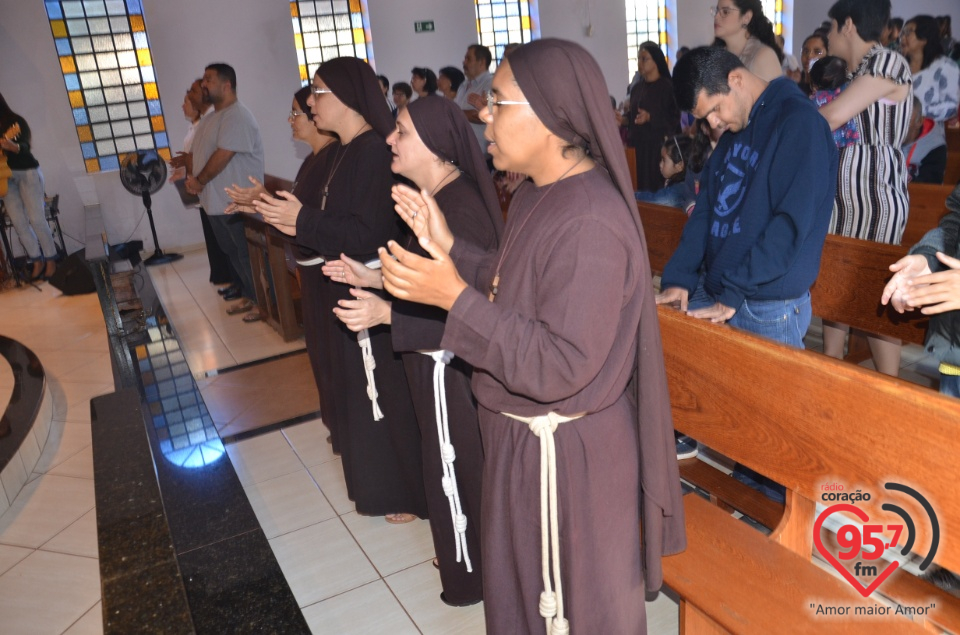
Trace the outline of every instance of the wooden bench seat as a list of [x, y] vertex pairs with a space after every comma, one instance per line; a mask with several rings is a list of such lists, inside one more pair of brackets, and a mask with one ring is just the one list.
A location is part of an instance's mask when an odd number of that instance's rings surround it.
[[[666, 582], [681, 598], [681, 633], [688, 635], [711, 633], [752, 633], [770, 635], [851, 634], [858, 622], [847, 619], [818, 617], [810, 605], [863, 607], [874, 606], [876, 602], [862, 597], [848, 584], [812, 564], [809, 559], [788, 550], [693, 493], [684, 497], [689, 547], [686, 552], [664, 559]], [[921, 625], [902, 620], [887, 618], [872, 620], [860, 617], [863, 632], [896, 635], [928, 633]]]
[[[665, 583], [681, 596], [681, 622], [685, 633], [878, 632], [913, 633], [915, 624], [894, 614], [878, 619], [850, 618], [842, 628], [843, 619], [818, 617], [808, 605], [851, 606], [864, 601], [847, 582], [837, 579], [812, 562], [814, 516], [825, 484], [836, 482], [872, 493], [871, 502], [856, 504], [870, 516], [870, 523], [902, 524], [900, 517], [880, 507], [889, 502], [904, 507], [916, 522], [915, 554], [927, 555], [931, 539], [930, 524], [923, 509], [906, 496], [882, 489], [887, 481], [903, 482], [924, 494], [937, 512], [942, 537], [934, 562], [955, 571], [960, 570], [960, 544], [949, 537], [960, 525], [960, 499], [954, 494], [960, 468], [951, 458], [960, 451], [957, 423], [960, 419], [960, 402], [914, 385], [807, 351], [793, 349], [732, 328], [694, 319], [668, 307], [658, 308], [675, 427], [726, 456], [786, 486], [784, 513], [769, 537], [695, 495], [687, 495], [688, 550], [664, 559]], [[960, 633], [960, 601], [909, 574], [894, 575], [873, 594], [914, 606], [937, 605], [918, 621]]]
[[908, 217], [901, 244], [907, 249], [918, 242], [929, 230], [937, 226], [940, 220], [948, 211], [945, 206], [946, 200], [955, 187], [956, 180], [953, 185], [942, 185], [918, 183], [909, 183], [908, 190], [910, 204]]

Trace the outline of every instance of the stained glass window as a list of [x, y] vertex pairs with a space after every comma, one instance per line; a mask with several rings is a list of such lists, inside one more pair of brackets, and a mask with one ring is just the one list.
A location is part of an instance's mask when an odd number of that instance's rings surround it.
[[638, 68], [638, 51], [640, 44], [650, 41], [659, 43], [661, 49], [668, 58], [667, 47], [667, 12], [665, 0], [626, 0], [626, 15], [628, 70], [628, 82], [632, 79]]
[[779, 35], [782, 34], [783, 4], [783, 0], [761, 0], [762, 7], [764, 14], [770, 21], [773, 25], [775, 34]]
[[490, 70], [493, 72], [503, 56], [504, 47], [511, 43], [528, 43], [538, 35], [537, 15], [534, 3], [529, 0], [475, 0], [477, 20], [477, 31], [480, 43], [491, 50], [494, 60]]
[[301, 82], [305, 87], [310, 80], [310, 75], [321, 62], [342, 56], [353, 56], [373, 63], [373, 52], [365, 3], [361, 0], [292, 0], [290, 7]]
[[141, 0], [45, 0], [44, 4], [50, 23], [87, 173], [118, 169], [123, 156], [134, 151], [156, 149], [165, 160], [170, 160], [169, 144], [157, 87], [154, 67], [145, 29]]

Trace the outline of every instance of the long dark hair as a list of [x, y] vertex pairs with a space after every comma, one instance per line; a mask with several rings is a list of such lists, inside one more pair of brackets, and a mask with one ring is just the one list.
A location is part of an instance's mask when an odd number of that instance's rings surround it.
[[906, 24], [913, 24], [915, 29], [915, 37], [926, 42], [922, 51], [922, 55], [921, 70], [928, 68], [933, 61], [944, 53], [940, 33], [940, 27], [937, 19], [928, 15], [919, 15], [907, 20]]
[[10, 108], [4, 98], [2, 93], [0, 93], [0, 135], [16, 120], [21, 117]]
[[664, 55], [659, 45], [651, 41], [646, 41], [639, 46], [638, 55], [639, 58], [639, 50], [646, 50], [656, 64], [659, 73], [661, 77], [669, 79], [672, 77]]
[[[773, 49], [781, 63], [783, 62], [784, 54], [775, 37], [773, 25], [769, 19], [764, 15], [760, 0], [732, 0], [742, 15], [748, 11], [752, 12], [752, 17], [747, 26], [748, 34]], [[717, 38], [713, 44], [726, 46], [722, 39]]]

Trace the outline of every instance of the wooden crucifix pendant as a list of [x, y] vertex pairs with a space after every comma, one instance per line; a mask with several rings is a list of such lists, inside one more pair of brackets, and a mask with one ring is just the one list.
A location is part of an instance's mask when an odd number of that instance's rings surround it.
[[324, 185], [323, 192], [321, 202], [321, 208], [320, 206], [321, 211], [325, 211], [325, 206], [327, 199], [328, 191], [328, 187]]
[[500, 277], [498, 273], [493, 280], [490, 286], [490, 292], [488, 296], [489, 301], [493, 302], [498, 292]]

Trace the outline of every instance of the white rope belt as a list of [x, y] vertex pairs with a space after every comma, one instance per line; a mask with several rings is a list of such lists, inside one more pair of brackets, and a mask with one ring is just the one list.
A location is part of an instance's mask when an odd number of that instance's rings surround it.
[[[372, 350], [372, 346], [368, 329], [362, 329], [356, 337], [362, 353], [363, 363], [367, 381], [367, 393], [368, 397], [371, 401], [374, 421], [379, 421], [384, 417], [377, 400], [378, 394], [376, 389], [374, 373], [376, 365]], [[377, 269], [381, 268], [381, 263], [379, 259], [374, 259], [363, 264], [370, 269]]]
[[325, 263], [325, 258], [317, 256], [313, 258], [301, 260], [296, 260], [298, 265], [308, 267], [313, 266], [320, 265]]
[[418, 351], [422, 354], [433, 358], [435, 362], [433, 376], [435, 411], [443, 474], [441, 483], [449, 504], [457, 551], [456, 562], [464, 561], [468, 572], [472, 572], [472, 565], [467, 548], [466, 529], [468, 520], [462, 509], [454, 464], [456, 456], [450, 437], [445, 388], [445, 368], [455, 356], [452, 352], [444, 350]]
[[[540, 440], [540, 497], [542, 574], [545, 588], [540, 597], [539, 609], [541, 616], [545, 618], [547, 635], [570, 635], [569, 622], [564, 618], [563, 597], [560, 570], [558, 503], [557, 499], [556, 456], [554, 433], [559, 424], [585, 417], [585, 413], [566, 416], [553, 412], [544, 415], [524, 417], [502, 412], [504, 416], [527, 424], [531, 430]], [[551, 585], [551, 561], [556, 593]]]

